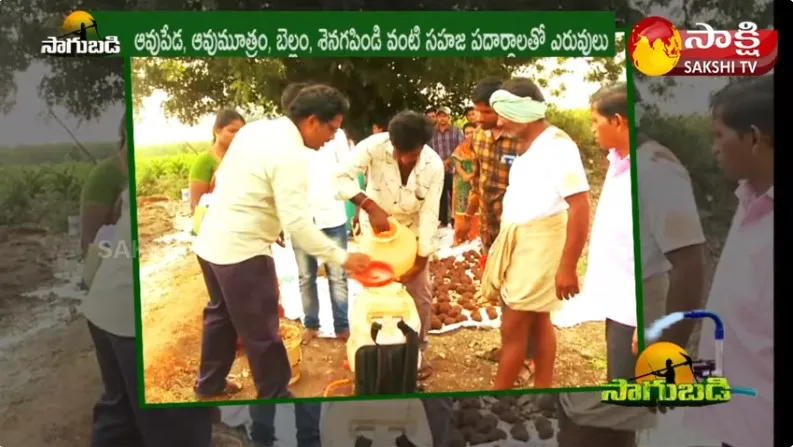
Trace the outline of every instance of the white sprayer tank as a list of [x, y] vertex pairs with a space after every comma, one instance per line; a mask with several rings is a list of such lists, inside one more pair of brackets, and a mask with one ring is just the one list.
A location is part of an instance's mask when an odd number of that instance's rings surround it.
[[395, 445], [395, 440], [403, 434], [416, 446], [432, 446], [432, 435], [425, 409], [420, 399], [391, 399], [376, 401], [351, 401], [326, 403], [321, 420], [321, 446], [326, 447], [353, 447], [358, 436], [363, 436], [371, 440], [374, 447], [389, 447]]
[[350, 334], [347, 343], [347, 357], [351, 372], [355, 370], [355, 354], [361, 347], [375, 344], [371, 336], [372, 322], [378, 322], [383, 326], [376, 337], [379, 345], [393, 345], [406, 343], [406, 338], [397, 325], [401, 320], [418, 333], [421, 327], [421, 320], [413, 299], [402, 284], [395, 282], [382, 287], [367, 288], [358, 293], [349, 312]]

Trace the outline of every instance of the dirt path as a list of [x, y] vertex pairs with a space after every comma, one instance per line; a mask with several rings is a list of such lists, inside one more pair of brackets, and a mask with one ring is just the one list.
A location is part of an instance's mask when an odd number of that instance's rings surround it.
[[[76, 266], [76, 248], [74, 242], [65, 237], [48, 235], [43, 229], [32, 226], [0, 227], [0, 308], [0, 369], [3, 373], [0, 383], [0, 441], [3, 445], [33, 447], [58, 446], [83, 446], [89, 443], [92, 405], [99, 392], [99, 375], [85, 321], [76, 312], [76, 301], [58, 294], [74, 295], [78, 291], [57, 276], [72, 274]], [[47, 287], [52, 288], [38, 294], [29, 293]]]
[[[152, 403], [195, 401], [192, 389], [199, 363], [202, 310], [208, 298], [200, 269], [186, 242], [164, 244], [155, 242], [156, 232], [145, 231], [148, 240], [141, 239], [141, 269], [150, 272], [141, 283], [144, 306], [143, 325], [143, 341], [146, 399]], [[483, 354], [499, 345], [498, 330], [461, 329], [451, 333], [430, 337], [427, 357], [432, 363], [436, 373], [423, 384], [427, 392], [473, 391], [489, 389], [496, 372], [496, 364], [483, 358]], [[602, 323], [586, 323], [577, 327], [557, 330], [558, 348], [555, 370], [556, 387], [595, 385], [605, 381], [605, 343]], [[320, 397], [328, 384], [335, 380], [352, 377], [342, 367], [346, 354], [344, 344], [335, 340], [319, 339], [303, 349], [302, 378], [290, 388], [297, 397]], [[158, 221], [167, 217], [165, 209], [172, 219], [184, 212], [172, 204], [156, 203], [140, 208], [139, 225], [143, 228], [174, 228]], [[254, 399], [255, 392], [245, 356], [239, 353], [231, 374], [243, 383], [244, 391], [234, 396], [234, 400]], [[167, 257], [164, 252], [184, 253], [172, 262], [154, 268], [146, 267]], [[340, 389], [338, 395], [350, 394], [351, 388]]]

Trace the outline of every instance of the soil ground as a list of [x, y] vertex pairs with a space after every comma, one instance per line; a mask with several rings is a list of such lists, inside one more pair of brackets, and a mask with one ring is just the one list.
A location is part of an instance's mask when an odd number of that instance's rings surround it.
[[[140, 282], [143, 302], [143, 335], [146, 401], [152, 403], [196, 401], [192, 390], [200, 358], [202, 309], [207, 301], [206, 287], [197, 262], [193, 256], [186, 254], [160, 268], [150, 269], [147, 277]], [[496, 372], [496, 364], [484, 358], [487, 351], [500, 345], [498, 330], [464, 328], [444, 335], [430, 335], [427, 357], [432, 363], [435, 373], [423, 384], [426, 392], [473, 391], [490, 389]], [[558, 348], [555, 370], [555, 387], [592, 386], [605, 381], [605, 345], [603, 323], [596, 322], [557, 330]], [[317, 339], [302, 348], [301, 379], [290, 388], [297, 397], [320, 397], [331, 382], [353, 376], [342, 367], [346, 355], [344, 343], [331, 339]], [[165, 244], [154, 242], [158, 231], [172, 231], [174, 225], [166, 223], [185, 216], [178, 204], [160, 202], [142, 206], [139, 213], [141, 270], [146, 269], [146, 261], [166, 258], [165, 251], [172, 252], [182, 249], [187, 253], [188, 241], [172, 241]], [[243, 383], [243, 390], [233, 396], [232, 400], [247, 400], [255, 398], [255, 390], [244, 354], [240, 352], [232, 370], [232, 376]], [[347, 394], [352, 390], [341, 388], [335, 395]]]
[[[0, 227], [0, 230], [0, 355], [0, 430], [2, 445], [33, 447], [81, 447], [89, 444], [93, 406], [101, 391], [101, 381], [85, 321], [76, 310], [78, 292], [60, 276], [71, 276], [80, 269], [76, 239], [63, 236], [52, 236], [36, 226]], [[173, 221], [182, 211], [168, 203], [154, 203], [140, 207], [141, 268], [148, 266], [159, 285], [146, 307], [147, 327], [144, 348], [149, 364], [146, 383], [149, 399], [162, 401], [192, 399], [190, 388], [195, 377], [200, 333], [200, 316], [206, 293], [192, 256], [180, 256], [166, 269], [156, 269], [164, 253], [173, 251], [178, 242], [155, 242], [158, 237], [173, 231]], [[437, 372], [426, 384], [429, 390], [488, 389], [496, 366], [476, 356], [497, 344], [498, 331], [462, 329], [451, 334], [431, 337], [430, 355]], [[556, 367], [557, 386], [601, 382], [605, 365], [602, 324], [594, 323], [559, 331], [559, 349]], [[343, 344], [321, 339], [304, 349], [304, 376], [296, 386], [300, 393], [317, 395], [331, 379], [342, 377]], [[239, 398], [250, 398], [253, 388], [250, 378], [243, 378], [246, 386]], [[216, 425], [216, 432], [243, 438], [239, 431]], [[242, 376], [247, 363], [242, 358], [235, 364], [235, 372]], [[54, 288], [48, 293], [28, 295], [48, 285]], [[467, 347], [467, 354], [459, 355], [461, 345]], [[218, 440], [214, 446], [231, 445]], [[170, 383], [175, 387], [166, 392]]]

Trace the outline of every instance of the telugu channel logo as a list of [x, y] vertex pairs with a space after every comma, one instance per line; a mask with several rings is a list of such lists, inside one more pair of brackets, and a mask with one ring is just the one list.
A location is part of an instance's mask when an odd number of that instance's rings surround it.
[[697, 30], [680, 30], [668, 19], [661, 17], [647, 17], [638, 22], [630, 33], [627, 47], [628, 55], [635, 69], [645, 75], [654, 77], [661, 76], [759, 76], [769, 73], [776, 63], [778, 52], [778, 36], [776, 30], [759, 29], [754, 22], [746, 21], [740, 23], [737, 30], [715, 30], [706, 23], [696, 23]]
[[724, 328], [721, 319], [714, 313], [702, 310], [672, 313], [654, 322], [646, 332], [645, 340], [650, 341], [657, 340], [665, 329], [685, 319], [709, 319], [714, 322], [715, 358], [707, 360], [695, 360], [681, 347], [671, 342], [655, 342], [647, 346], [638, 356], [634, 378], [613, 380], [602, 393], [601, 400], [605, 403], [628, 406], [667, 407], [705, 406], [728, 402], [733, 394], [756, 395], [755, 389], [738, 387], [730, 385], [723, 370], [722, 350], [724, 339]]
[[109, 35], [103, 37], [99, 30], [99, 25], [93, 16], [85, 11], [75, 11], [68, 15], [63, 22], [59, 37], [50, 36], [42, 41], [41, 53], [50, 55], [63, 56], [99, 56], [116, 55], [120, 53], [120, 46], [118, 37]]

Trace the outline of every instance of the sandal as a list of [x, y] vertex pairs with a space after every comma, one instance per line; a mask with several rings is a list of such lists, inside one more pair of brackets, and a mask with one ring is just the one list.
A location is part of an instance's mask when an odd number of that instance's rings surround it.
[[418, 381], [422, 381], [427, 379], [432, 376], [432, 375], [434, 371], [432, 367], [433, 366], [431, 366], [427, 364], [420, 367], [417, 372], [417, 379]]
[[483, 353], [478, 356], [482, 359], [491, 362], [496, 363], [499, 361], [501, 352], [500, 348], [493, 348]]
[[237, 393], [242, 390], [242, 385], [227, 378], [225, 386], [220, 392], [210, 394], [206, 394], [199, 392], [197, 388], [193, 388], [195, 393], [199, 398], [208, 399], [232, 395]]
[[531, 383], [534, 377], [535, 372], [534, 367], [534, 360], [528, 360], [524, 362], [524, 366], [525, 370], [528, 374], [521, 373], [516, 380], [515, 387], [520, 389], [528, 387], [529, 383]]

